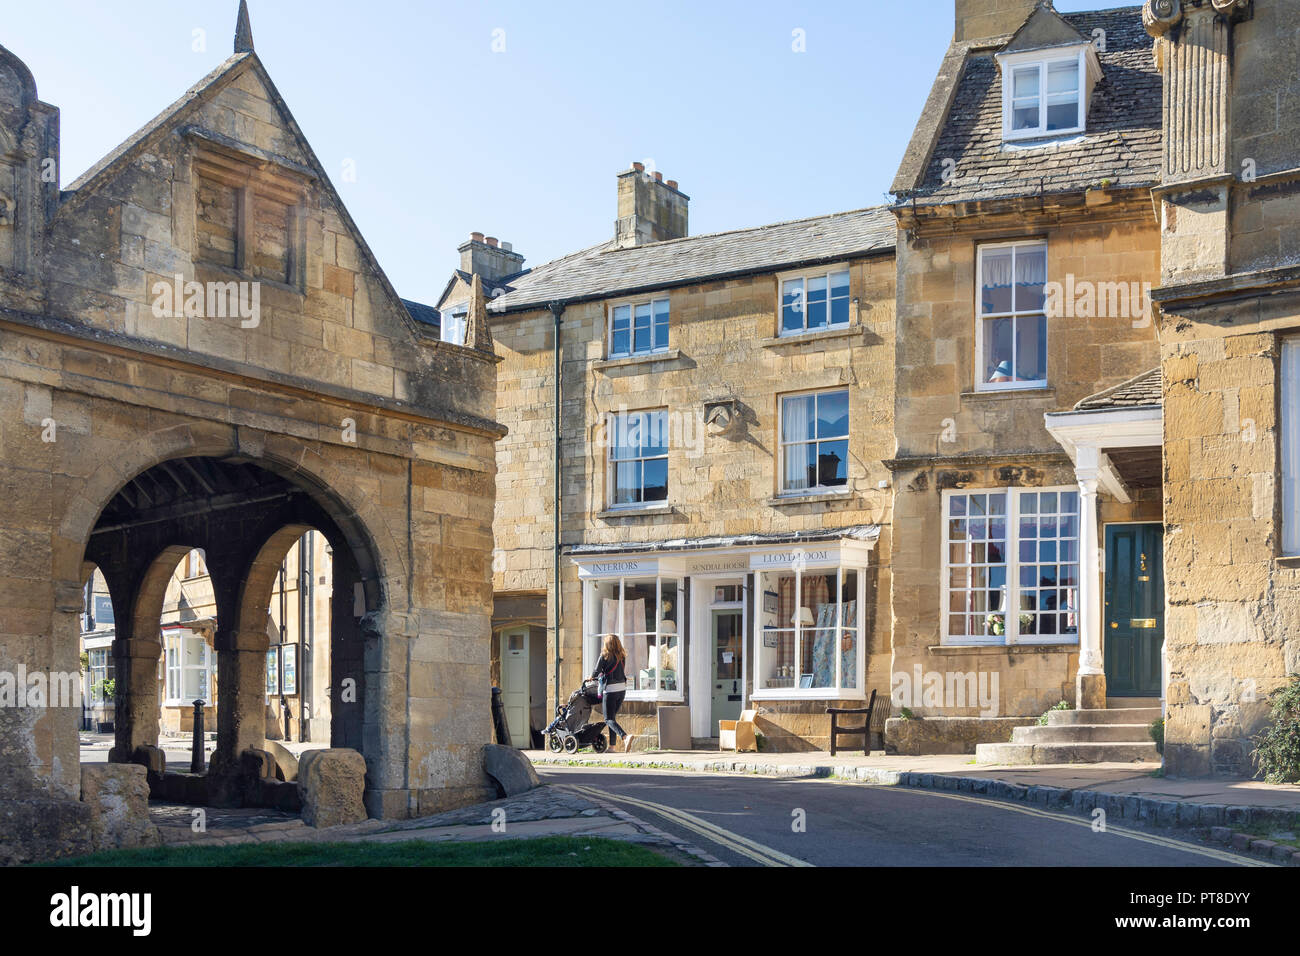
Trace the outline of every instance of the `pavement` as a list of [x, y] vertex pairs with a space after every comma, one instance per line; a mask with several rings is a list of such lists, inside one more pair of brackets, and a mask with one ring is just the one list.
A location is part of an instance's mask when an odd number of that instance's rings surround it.
[[[562, 754], [533, 750], [524, 752], [539, 770], [548, 766], [613, 767], [789, 777], [826, 777], [875, 784], [957, 790], [1016, 798], [1016, 788], [1039, 788], [1071, 793], [1085, 792], [1209, 807], [1232, 807], [1300, 814], [1300, 785], [1272, 785], [1253, 780], [1215, 779], [1182, 779], [1159, 776], [1160, 764], [1147, 762], [1018, 766], [976, 765], [970, 755], [901, 756], [819, 752], [797, 753], [742, 753], [710, 751], [650, 751]], [[1207, 820], [1206, 826], [1225, 822]], [[1201, 822], [1199, 811], [1193, 822]]]

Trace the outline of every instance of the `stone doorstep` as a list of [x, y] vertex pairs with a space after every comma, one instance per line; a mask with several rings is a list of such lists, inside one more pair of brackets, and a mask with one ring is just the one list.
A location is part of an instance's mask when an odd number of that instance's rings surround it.
[[[969, 793], [997, 800], [1016, 800], [1055, 809], [1089, 813], [1098, 807], [1105, 811], [1108, 818], [1163, 827], [1211, 828], [1232, 822], [1242, 826], [1259, 821], [1300, 828], [1300, 791], [1294, 808], [1209, 804], [1087, 789], [1018, 784], [990, 778], [848, 766], [807, 765], [795, 766], [721, 761], [693, 764], [668, 760], [637, 760], [635, 767], [720, 773], [746, 773], [770, 776], [797, 776], [830, 778], [881, 786], [898, 786]], [[563, 760], [534, 755], [533, 762], [543, 765], [574, 766], [604, 766], [605, 762]], [[1244, 849], [1260, 838], [1248, 837]]]

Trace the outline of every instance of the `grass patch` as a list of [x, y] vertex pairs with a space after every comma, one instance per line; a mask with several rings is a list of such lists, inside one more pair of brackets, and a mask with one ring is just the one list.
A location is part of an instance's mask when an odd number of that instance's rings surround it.
[[42, 865], [58, 867], [303, 867], [328, 866], [361, 867], [404, 867], [423, 866], [446, 867], [663, 867], [680, 865], [673, 859], [645, 847], [616, 839], [558, 837], [439, 843], [417, 840], [389, 843], [287, 843], [157, 847], [104, 852]]

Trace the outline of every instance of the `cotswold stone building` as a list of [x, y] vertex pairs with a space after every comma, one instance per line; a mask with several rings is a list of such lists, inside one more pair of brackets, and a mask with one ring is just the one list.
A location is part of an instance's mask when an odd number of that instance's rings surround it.
[[[243, 8], [233, 55], [89, 171], [60, 189], [58, 111], [38, 98], [35, 79], [17, 56], [0, 48], [0, 508], [0, 672], [77, 675], [84, 582], [97, 567], [107, 582], [115, 615], [116, 744], [111, 760], [158, 764], [160, 616], [176, 563], [194, 549], [202, 549], [213, 592], [218, 723], [208, 799], [237, 800], [246, 751], [260, 749], [266, 733], [268, 606], [286, 551], [311, 528], [333, 548], [330, 655], [329, 743], [361, 751], [366, 764], [365, 801], [370, 815], [405, 818], [490, 796], [479, 750], [491, 737], [487, 702], [491, 527], [495, 487], [495, 366], [485, 327], [469, 336], [470, 346], [447, 343], [398, 298], [255, 52]], [[88, 807], [79, 801], [78, 708], [69, 706], [0, 707], [0, 860], [88, 848]]]
[[601, 634], [619, 632], [630, 654], [625, 727], [653, 745], [660, 706], [685, 706], [693, 738], [715, 738], [718, 722], [762, 703], [761, 729], [775, 750], [826, 747], [829, 703], [861, 699], [873, 678], [882, 691], [888, 667], [888, 576], [875, 557], [889, 548], [888, 472], [881, 463], [891, 450], [895, 227], [888, 210], [876, 208], [712, 235], [686, 236], [688, 199], [678, 186], [635, 166], [617, 176], [618, 215], [613, 239], [518, 276], [488, 276], [498, 292], [489, 307], [500, 367], [497, 415], [510, 431], [499, 447], [494, 622], [508, 707], [519, 713], [511, 732], [525, 739], [545, 724], [542, 697], [564, 699], [594, 667]]
[[[969, 752], [996, 762], [1157, 759], [1147, 724], [1166, 715], [1166, 756], [1172, 773], [1249, 772], [1250, 739], [1267, 715], [1266, 696], [1300, 668], [1292, 627], [1297, 515], [1292, 352], [1297, 156], [1294, 71], [1269, 66], [1296, 61], [1295, 0], [1152, 0], [1146, 6], [1062, 15], [1044, 0], [955, 0], [955, 34], [894, 182], [891, 207], [709, 236], [687, 237], [687, 199], [675, 185], [636, 167], [620, 175], [615, 238], [531, 271], [476, 233], [441, 303], [472, 319], [487, 302], [500, 364], [498, 413], [511, 433], [498, 447], [493, 670], [512, 695], [517, 743], [525, 742], [593, 665], [598, 635], [614, 630], [632, 647], [631, 729], [653, 737], [659, 707], [684, 705], [697, 743], [741, 707], [757, 709], [759, 730], [775, 750], [826, 746], [826, 707], [887, 688], [914, 719], [892, 719], [886, 741], [904, 753]], [[1037, 728], [1037, 717], [1063, 700], [1074, 710]], [[703, 417], [703, 439], [686, 429], [692, 415]]]

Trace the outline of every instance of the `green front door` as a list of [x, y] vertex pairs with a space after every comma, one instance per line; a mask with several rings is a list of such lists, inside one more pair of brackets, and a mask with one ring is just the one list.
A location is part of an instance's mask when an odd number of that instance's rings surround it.
[[1164, 608], [1162, 548], [1163, 530], [1160, 524], [1114, 524], [1106, 526], [1104, 648], [1107, 695], [1114, 697], [1159, 697], [1161, 692], [1161, 649], [1163, 641]]

